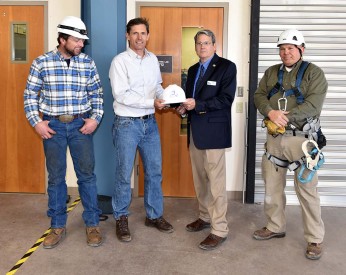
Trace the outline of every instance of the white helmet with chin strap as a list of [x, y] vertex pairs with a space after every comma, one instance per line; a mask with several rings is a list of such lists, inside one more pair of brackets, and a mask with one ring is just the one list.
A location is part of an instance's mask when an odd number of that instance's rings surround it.
[[57, 29], [58, 33], [62, 33], [74, 36], [74, 37], [82, 39], [89, 39], [87, 35], [86, 27], [82, 20], [80, 18], [72, 16], [66, 16], [57, 27]]
[[277, 47], [278, 47], [283, 44], [292, 44], [297, 46], [301, 46], [305, 47], [305, 41], [303, 36], [301, 32], [295, 29], [289, 29], [284, 31], [280, 34], [280, 35], [277, 42]]

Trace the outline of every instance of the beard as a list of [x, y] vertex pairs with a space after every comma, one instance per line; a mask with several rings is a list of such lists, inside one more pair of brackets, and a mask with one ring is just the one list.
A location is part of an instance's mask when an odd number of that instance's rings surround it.
[[71, 49], [73, 50], [66, 48], [68, 47], [64, 46], [64, 50], [67, 54], [71, 56], [71, 57], [79, 55], [81, 53], [81, 49], [77, 48]]

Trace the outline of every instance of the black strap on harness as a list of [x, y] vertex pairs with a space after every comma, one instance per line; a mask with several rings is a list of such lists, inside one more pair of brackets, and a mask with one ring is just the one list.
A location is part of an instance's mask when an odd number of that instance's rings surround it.
[[295, 86], [295, 87], [289, 90], [285, 91], [284, 90], [282, 86], [284, 70], [283, 69], [284, 65], [282, 64], [278, 72], [278, 81], [273, 88], [269, 93], [267, 98], [269, 99], [278, 92], [282, 90], [284, 91], [285, 95], [286, 96], [295, 95], [297, 102], [297, 104], [302, 104], [304, 101], [304, 97], [301, 91], [300, 86], [304, 75], [306, 70], [310, 63], [306, 61], [302, 61], [302, 62], [298, 70]]

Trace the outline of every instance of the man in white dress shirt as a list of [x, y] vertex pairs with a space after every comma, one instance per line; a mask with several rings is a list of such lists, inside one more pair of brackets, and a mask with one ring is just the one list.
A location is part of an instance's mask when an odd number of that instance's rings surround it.
[[128, 224], [129, 207], [131, 202], [131, 176], [137, 148], [143, 161], [145, 175], [144, 186], [144, 204], [146, 212], [145, 226], [155, 227], [160, 231], [168, 233], [173, 232], [173, 227], [163, 217], [163, 197], [161, 184], [162, 180], [162, 162], [160, 138], [155, 116], [155, 108], [162, 109], [166, 106], [162, 98], [163, 89], [161, 85], [162, 80], [157, 57], [146, 49], [146, 44], [149, 38], [149, 24], [145, 18], [136, 18], [129, 21], [126, 27], [126, 35], [129, 45], [128, 49], [114, 57], [111, 64], [109, 74], [114, 100], [113, 106], [115, 115], [113, 127], [113, 141], [115, 148], [116, 163], [115, 168], [115, 186], [112, 199], [113, 213], [116, 223], [116, 235], [119, 240], [125, 242], [131, 241], [131, 236]]

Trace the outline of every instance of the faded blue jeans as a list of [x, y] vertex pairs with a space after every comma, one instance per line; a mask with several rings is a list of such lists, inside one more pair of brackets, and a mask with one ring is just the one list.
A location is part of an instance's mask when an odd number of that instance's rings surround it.
[[101, 212], [98, 207], [97, 194], [96, 177], [94, 173], [94, 152], [92, 135], [84, 135], [79, 130], [84, 124], [83, 118], [78, 118], [69, 123], [62, 123], [57, 119], [43, 116], [43, 120], [50, 120], [49, 125], [56, 133], [51, 139], [47, 139], [43, 141], [46, 160], [46, 164], [48, 172], [48, 209], [47, 214], [51, 219], [51, 228], [61, 228], [66, 226], [67, 216], [67, 208], [66, 201], [67, 197], [66, 172], [66, 157], [67, 145], [69, 147], [77, 179], [79, 193], [84, 210], [82, 216], [86, 226], [97, 226], [99, 223], [99, 216]]
[[113, 214], [116, 220], [123, 215], [128, 215], [131, 201], [131, 175], [135, 158], [137, 148], [138, 149], [142, 159], [144, 167], [144, 204], [147, 218], [153, 219], [161, 217], [163, 213], [163, 197], [161, 184], [162, 182], [162, 162], [160, 138], [155, 116], [153, 115], [146, 119], [115, 116], [113, 127], [113, 141], [115, 148], [115, 183], [114, 192], [112, 198]]

